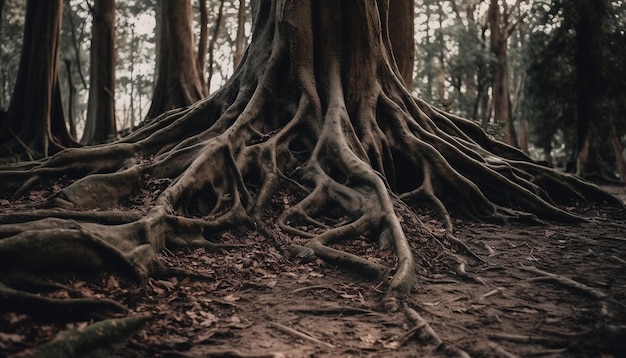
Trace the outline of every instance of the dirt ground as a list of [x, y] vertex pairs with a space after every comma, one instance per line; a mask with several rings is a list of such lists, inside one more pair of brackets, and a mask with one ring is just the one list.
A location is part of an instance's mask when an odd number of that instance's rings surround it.
[[[383, 310], [381, 299], [386, 288], [384, 283], [368, 280], [356, 273], [315, 260], [303, 263], [290, 256], [286, 249], [295, 239], [279, 234], [274, 243], [255, 233], [224, 233], [217, 239], [234, 247], [210, 252], [201, 249], [161, 252], [163, 263], [172, 270], [144, 283], [130, 282], [116, 275], [105, 275], [87, 281], [69, 276], [60, 277], [68, 288], [51, 293], [51, 297], [110, 297], [128, 306], [133, 314], [149, 312], [153, 318], [131, 337], [117, 344], [79, 356], [109, 357], [438, 357], [467, 353], [474, 357], [626, 357], [626, 212], [586, 209], [591, 222], [577, 225], [485, 224], [457, 221], [455, 235], [485, 262], [475, 258], [466, 250], [444, 242], [440, 223], [425, 213], [418, 215], [421, 225], [399, 206], [398, 211], [415, 252], [419, 270], [415, 287], [406, 304], [409, 309], [391, 313]], [[87, 326], [90, 322], [67, 323], [34, 321], [31, 317], [8, 312], [0, 312], [0, 355], [16, 356], [52, 338], [62, 330]], [[393, 254], [359, 238], [341, 248], [393, 267]], [[626, 200], [624, 187], [608, 187], [617, 195]]]

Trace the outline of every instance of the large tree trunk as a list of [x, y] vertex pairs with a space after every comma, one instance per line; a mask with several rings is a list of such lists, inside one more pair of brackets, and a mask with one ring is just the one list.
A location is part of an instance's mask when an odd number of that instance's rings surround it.
[[115, 139], [117, 135], [117, 128], [115, 114], [115, 59], [116, 55], [115, 42], [115, 0], [96, 0], [92, 9], [93, 22], [90, 58], [90, 81], [88, 106], [85, 129], [80, 143], [90, 145], [102, 143]]
[[62, 9], [62, 0], [39, 1], [29, 0], [27, 4], [26, 19], [22, 52], [16, 83], [8, 110], [7, 119], [0, 130], [0, 157], [12, 157], [19, 160], [45, 157], [67, 147], [76, 145], [68, 132], [63, 112], [59, 83], [59, 35], [61, 27]]
[[203, 98], [206, 94], [201, 78], [202, 74], [198, 72], [197, 60], [194, 37], [192, 30], [192, 12], [190, 0], [159, 0], [161, 10], [159, 13], [161, 17], [159, 22], [160, 30], [158, 53], [156, 86], [153, 94], [151, 106], [147, 115], [148, 118], [153, 118], [166, 111], [172, 109], [187, 106]]
[[[44, 208], [0, 216], [0, 270], [5, 278], [23, 272], [106, 268], [146, 278], [158, 265], [156, 253], [168, 247], [192, 246], [219, 247], [214, 241], [225, 229], [258, 230], [281, 251], [296, 250], [298, 255], [314, 256], [381, 280], [387, 289], [381, 303], [388, 309], [396, 309], [414, 285], [416, 262], [413, 251], [421, 248], [419, 243], [409, 241], [396, 209], [415, 225], [421, 223], [408, 205], [433, 209], [446, 231], [438, 239], [463, 247], [463, 242], [454, 237], [452, 215], [484, 221], [549, 219], [576, 222], [584, 219], [557, 206], [575, 201], [601, 201], [622, 207], [622, 202], [576, 177], [538, 165], [519, 150], [490, 139], [475, 123], [441, 111], [411, 95], [394, 64], [387, 30], [388, 2], [351, 0], [260, 0], [250, 45], [238, 70], [221, 90], [190, 106], [169, 111], [120, 141], [99, 147], [67, 150], [45, 161], [23, 164], [23, 170], [4, 169], [0, 197], [23, 197], [43, 181], [66, 175], [72, 180], [48, 199]], [[393, 251], [396, 259], [383, 265], [369, 260], [345, 246], [332, 244], [365, 238]], [[271, 210], [275, 198], [283, 192], [289, 193], [281, 203], [281, 210]], [[48, 242], [55, 242], [53, 253], [47, 249]], [[14, 289], [0, 292], [15, 296]]]
[[394, 20], [389, 22], [389, 33], [394, 57], [400, 73], [405, 84], [410, 89], [413, 81], [413, 72], [415, 51], [414, 28], [414, 0], [390, 0], [389, 5], [389, 17]]

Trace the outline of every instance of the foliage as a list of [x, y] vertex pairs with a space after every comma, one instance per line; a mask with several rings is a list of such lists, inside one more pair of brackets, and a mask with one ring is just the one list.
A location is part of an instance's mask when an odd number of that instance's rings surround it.
[[577, 105], [578, 95], [576, 85], [578, 71], [576, 59], [578, 51], [593, 51], [597, 67], [593, 80], [593, 104], [594, 116], [590, 118], [592, 139], [609, 158], [611, 152], [606, 136], [612, 124], [625, 135], [626, 122], [623, 116], [626, 96], [626, 87], [623, 80], [626, 73], [623, 65], [626, 61], [625, 35], [626, 25], [624, 21], [626, 10], [622, 1], [605, 1], [607, 12], [603, 14], [601, 31], [594, 40], [594, 49], [581, 49], [577, 47], [575, 25], [581, 15], [580, 2], [555, 0], [551, 2], [538, 3], [533, 7], [532, 18], [533, 27], [524, 50], [527, 61], [526, 71], [528, 75], [523, 108], [524, 114], [531, 122], [536, 145], [546, 151], [564, 147], [566, 151], [554, 152], [555, 156], [575, 157], [577, 126]]
[[19, 64], [19, 56], [15, 56], [21, 52], [23, 27], [25, 20], [25, 1], [17, 0], [5, 0], [2, 16], [0, 19], [0, 111], [6, 111], [8, 107], [12, 90], [14, 86]]

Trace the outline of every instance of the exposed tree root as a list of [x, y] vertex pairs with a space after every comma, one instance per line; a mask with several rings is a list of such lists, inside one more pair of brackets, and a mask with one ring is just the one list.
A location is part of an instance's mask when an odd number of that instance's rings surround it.
[[544, 281], [557, 283], [569, 288], [586, 294], [598, 300], [600, 317], [608, 318], [613, 315], [610, 309], [609, 310], [608, 300], [618, 305], [624, 306], [624, 304], [611, 298], [604, 292], [569, 278], [559, 275], [550, 273], [539, 269], [533, 266], [522, 266], [521, 269], [538, 274], [543, 276], [529, 279], [531, 281]]
[[38, 295], [12, 289], [0, 282], [0, 300], [3, 310], [21, 313], [27, 313], [42, 319], [47, 319], [66, 322], [71, 321], [77, 321], [94, 319], [101, 319], [116, 313], [126, 313], [126, 308], [118, 303], [108, 299], [88, 299], [84, 298], [68, 299], [59, 299], [43, 297]]
[[274, 328], [275, 328], [284, 333], [291, 335], [291, 336], [309, 341], [327, 348], [335, 348], [335, 346], [329, 343], [325, 342], [313, 337], [310, 335], [299, 331], [289, 327], [276, 322], [270, 322], [269, 325]]
[[572, 289], [574, 289], [587, 294], [597, 299], [602, 300], [608, 297], [607, 296], [606, 293], [569, 278], [559, 275], [550, 273], [539, 269], [533, 266], [522, 266], [521, 269], [532, 272], [543, 276], [529, 279], [532, 281], [548, 281], [557, 283]]
[[88, 353], [101, 348], [105, 348], [110, 345], [129, 336], [152, 317], [148, 314], [138, 314], [140, 315], [129, 316], [124, 318], [108, 319], [91, 324], [84, 328], [73, 329], [59, 333], [54, 339], [36, 348], [33, 352], [29, 352], [27, 356], [38, 357], [72, 357], [83, 356]]

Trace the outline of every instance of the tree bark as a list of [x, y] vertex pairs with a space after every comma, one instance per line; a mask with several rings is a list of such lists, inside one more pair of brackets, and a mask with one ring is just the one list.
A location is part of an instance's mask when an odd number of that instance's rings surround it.
[[413, 81], [413, 72], [415, 52], [414, 27], [414, 0], [390, 0], [389, 5], [389, 35], [395, 60], [405, 85], [410, 88]]
[[493, 100], [494, 122], [504, 124], [503, 139], [504, 142], [515, 147], [518, 147], [512, 115], [511, 107], [510, 88], [510, 84], [508, 72], [508, 57], [507, 50], [508, 32], [509, 23], [503, 23], [498, 0], [491, 0], [488, 11], [488, 19], [491, 31], [490, 40], [490, 48], [496, 59], [496, 63], [494, 67], [493, 94]]
[[235, 70], [243, 58], [245, 47], [245, 36], [246, 14], [246, 9], [245, 0], [239, 0], [238, 17], [238, 25], [236, 39], [235, 44], [234, 65]]
[[187, 106], [199, 100], [205, 96], [206, 92], [202, 84], [201, 75], [198, 71], [195, 43], [192, 28], [192, 12], [190, 0], [160, 0], [160, 35], [158, 51], [157, 71], [157, 78], [150, 108], [147, 115], [148, 118], [153, 118], [168, 110]]
[[88, 145], [98, 144], [113, 140], [117, 135], [117, 128], [115, 114], [115, 60], [116, 56], [115, 41], [115, 0], [95, 0], [92, 10], [93, 22], [92, 29], [90, 77], [89, 97], [85, 129], [80, 143]]
[[207, 82], [208, 86], [208, 91], [210, 92], [212, 77], [213, 79], [214, 63], [214, 52], [215, 46], [221, 25], [223, 17], [224, 0], [221, 0], [218, 12], [215, 19], [214, 27], [213, 32], [208, 48], [209, 59], [208, 70], [208, 78]]
[[27, 6], [23, 45], [18, 73], [4, 127], [0, 131], [0, 157], [11, 157], [18, 160], [45, 157], [67, 147], [76, 146], [67, 129], [63, 112], [59, 82], [59, 39], [62, 15], [62, 0], [39, 1], [29, 0]]
[[207, 81], [205, 77], [206, 59], [207, 52], [208, 48], [208, 26], [209, 18], [207, 8], [206, 0], [199, 0], [200, 24], [200, 37], [198, 46], [197, 61], [197, 69], [202, 85], [204, 88], [205, 93], [208, 93], [208, 89]]

